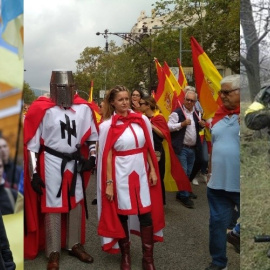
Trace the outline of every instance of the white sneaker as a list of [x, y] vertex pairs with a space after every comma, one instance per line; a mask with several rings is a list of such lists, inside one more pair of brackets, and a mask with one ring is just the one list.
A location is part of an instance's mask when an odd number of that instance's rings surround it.
[[195, 185], [199, 185], [199, 183], [197, 179], [195, 177], [192, 181], [192, 184]]

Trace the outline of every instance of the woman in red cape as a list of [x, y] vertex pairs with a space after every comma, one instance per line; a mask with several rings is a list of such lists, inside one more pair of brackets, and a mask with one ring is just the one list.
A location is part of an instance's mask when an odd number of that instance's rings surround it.
[[163, 241], [163, 235], [162, 230], [165, 226], [160, 179], [158, 177], [158, 165], [153, 146], [152, 131], [150, 122], [144, 115], [135, 113], [129, 109], [129, 104], [130, 97], [127, 89], [123, 86], [116, 86], [106, 95], [104, 107], [103, 123], [100, 125], [99, 150], [97, 167], [98, 179], [98, 214], [99, 220], [98, 233], [102, 238], [102, 247], [104, 251], [111, 253], [115, 253], [119, 252], [119, 246], [122, 254], [121, 269], [127, 270], [130, 269], [130, 250], [129, 233], [130, 231], [141, 236], [143, 249], [143, 269], [150, 270], [154, 270], [153, 257], [153, 245], [154, 241]]

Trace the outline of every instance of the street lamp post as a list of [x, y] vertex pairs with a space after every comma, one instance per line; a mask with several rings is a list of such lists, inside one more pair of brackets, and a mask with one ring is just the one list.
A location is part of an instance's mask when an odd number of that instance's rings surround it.
[[[132, 37], [132, 35], [137, 36], [141, 36], [145, 34], [147, 34], [148, 29], [147, 26], [143, 25], [143, 34], [141, 33], [136, 33], [118, 32], [109, 32], [108, 28], [107, 30], [106, 28], [103, 33], [99, 32], [96, 33], [96, 35], [103, 35], [106, 40], [106, 44], [105, 49], [106, 47], [106, 53], [108, 50], [108, 35], [114, 35], [119, 37], [131, 43], [131, 42], [136, 44], [147, 53], [148, 57], [150, 58], [149, 71], [149, 93], [151, 93], [152, 82], [151, 69], [151, 43], [150, 45], [150, 50], [147, 49], [143, 46], [142, 45], [138, 39]], [[151, 38], [150, 41], [151, 42]]]
[[[109, 32], [109, 30], [105, 28], [104, 33], [97, 32], [96, 35], [103, 35], [106, 40], [106, 45], [107, 43], [108, 35], [115, 35], [129, 42], [132, 41], [140, 46], [148, 55], [149, 56], [151, 56], [151, 52], [141, 45], [141, 43], [137, 40], [131, 37], [132, 33], [134, 35], [141, 35], [141, 33], [133, 33], [117, 32]], [[106, 47], [107, 49], [109, 48], [107, 47]], [[145, 29], [144, 27], [143, 29]]]
[[[183, 50], [182, 47], [182, 26], [172, 26], [168, 28], [175, 29], [179, 29], [179, 57], [181, 64], [182, 62], [182, 52], [191, 52], [191, 50]], [[165, 27], [154, 26], [153, 29], [161, 29]]]

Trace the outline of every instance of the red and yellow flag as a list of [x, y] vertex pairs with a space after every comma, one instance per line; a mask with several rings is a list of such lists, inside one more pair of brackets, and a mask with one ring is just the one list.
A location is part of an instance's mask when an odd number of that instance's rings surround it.
[[89, 95], [88, 102], [92, 104], [96, 118], [97, 119], [97, 123], [99, 123], [101, 120], [101, 115], [99, 113], [99, 108], [97, 104], [93, 101], [93, 80], [91, 80], [90, 90], [89, 91]]
[[188, 84], [185, 74], [181, 65], [180, 59], [178, 57], [177, 61], [179, 68], [178, 80], [179, 84], [180, 85], [183, 90]]
[[172, 111], [179, 107], [178, 103], [178, 99], [181, 103], [184, 99], [185, 93], [184, 94], [184, 89], [179, 83], [174, 74], [169, 67], [166, 61], [165, 60], [163, 69], [165, 73], [168, 77], [168, 78], [173, 86], [176, 93], [175, 93], [173, 101]]
[[162, 142], [165, 154], [165, 166], [164, 185], [166, 191], [173, 191], [184, 190], [191, 191], [191, 187], [190, 182], [183, 169], [177, 157], [174, 152], [171, 142], [171, 138], [169, 129], [167, 123], [162, 115], [156, 109], [153, 116], [150, 120], [152, 124], [158, 128], [163, 134], [164, 138], [163, 142]]
[[159, 62], [157, 58], [154, 58], [155, 62], [155, 64], [157, 72], [158, 79], [159, 81], [162, 76], [163, 70], [163, 69]]
[[169, 78], [166, 74], [164, 70], [159, 63], [157, 59], [155, 59], [156, 63], [157, 71], [159, 77], [158, 79], [159, 81], [156, 93], [155, 99], [159, 108], [167, 122], [169, 117], [173, 109], [173, 100], [175, 100], [177, 95], [173, 85], [172, 84]]
[[220, 82], [222, 78], [220, 74], [212, 62], [199, 44], [194, 37], [191, 37], [191, 43], [193, 63], [195, 81], [196, 85], [196, 89], [198, 94], [199, 100], [204, 112], [203, 118], [207, 120], [213, 116], [218, 107], [219, 99], [218, 92], [220, 89]]
[[160, 116], [158, 111], [156, 111], [154, 117], [150, 120], [155, 122], [155, 124], [163, 133], [165, 137], [163, 141], [163, 146], [165, 154], [165, 173], [164, 180], [165, 190], [168, 191], [186, 190], [191, 191], [190, 183], [182, 167], [173, 150], [171, 143], [170, 133], [168, 127], [166, 123], [168, 120], [169, 116], [173, 110], [174, 105], [173, 104], [174, 100], [178, 100], [176, 96], [176, 92], [173, 85], [160, 64], [157, 59], [155, 59], [158, 77], [159, 82], [155, 97], [154, 97], [161, 112], [164, 117], [158, 117]]
[[165, 73], [168, 77], [172, 84], [176, 92], [176, 93], [178, 97], [181, 93], [183, 89], [180, 85], [176, 78], [175, 77], [173, 73], [169, 67], [166, 61], [164, 61], [164, 65], [163, 69]]

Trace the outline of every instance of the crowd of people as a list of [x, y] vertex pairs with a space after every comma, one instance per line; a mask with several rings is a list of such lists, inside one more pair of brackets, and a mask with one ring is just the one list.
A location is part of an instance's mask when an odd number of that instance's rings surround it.
[[[212, 121], [203, 119], [203, 111], [198, 100], [198, 96], [194, 87], [186, 88], [184, 102], [170, 114], [167, 122], [152, 96], [147, 96], [140, 90], [129, 91], [125, 86], [117, 85], [107, 92], [100, 105], [101, 121], [97, 122], [92, 104], [85, 101], [76, 94], [72, 71], [52, 71], [50, 86], [50, 98], [40, 97], [30, 106], [24, 121], [24, 151], [25, 205], [26, 229], [25, 244], [29, 247], [25, 251], [25, 258], [32, 259], [36, 257], [40, 249], [45, 249], [48, 259], [47, 270], [59, 269], [61, 248], [69, 249], [69, 254], [76, 257], [84, 263], [91, 263], [95, 260], [84, 250], [85, 234], [85, 219], [88, 215], [85, 191], [92, 171], [97, 169], [97, 185], [96, 200], [98, 211], [98, 233], [101, 238], [103, 250], [110, 253], [121, 253], [120, 270], [131, 270], [130, 241], [130, 232], [140, 235], [142, 244], [142, 269], [147, 270], [155, 270], [153, 251], [155, 242], [163, 240], [163, 230], [165, 226], [164, 206], [166, 202], [167, 178], [167, 168], [164, 142], [166, 142], [175, 158], [173, 169], [177, 169], [181, 178], [175, 177], [176, 199], [185, 207], [192, 209], [197, 195], [192, 192], [192, 184], [197, 185], [195, 176], [201, 174], [207, 185], [207, 194], [210, 212], [209, 237], [209, 248], [212, 261], [207, 270], [218, 270], [227, 268], [226, 245], [227, 241], [239, 248], [240, 232], [236, 235], [235, 229], [226, 234], [232, 222], [235, 226], [240, 216], [240, 182], [239, 145], [240, 75], [227, 76], [221, 82], [221, 88], [219, 92], [220, 106]], [[207, 127], [211, 132], [213, 146], [209, 148], [201, 134]], [[63, 231], [67, 241], [61, 241], [61, 231]], [[233, 219], [233, 211], [237, 211], [237, 219]]]

